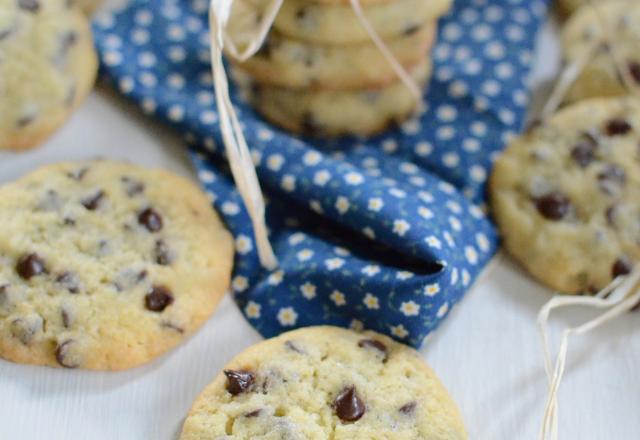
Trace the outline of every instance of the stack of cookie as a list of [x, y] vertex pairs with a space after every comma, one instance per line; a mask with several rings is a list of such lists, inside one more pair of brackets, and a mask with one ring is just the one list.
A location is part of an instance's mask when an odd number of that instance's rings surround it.
[[[338, 0], [285, 0], [265, 43], [254, 57], [242, 63], [232, 60], [236, 68], [236, 79], [246, 93], [248, 99], [267, 119], [293, 132], [316, 136], [369, 135], [377, 133], [409, 116], [416, 107], [416, 99], [400, 80], [389, 62], [375, 44], [348, 3]], [[434, 43], [438, 18], [447, 12], [451, 5], [451, 0], [426, 1], [422, 0], [362, 0], [362, 4], [365, 17], [396, 59], [413, 77], [417, 84], [424, 85], [430, 77], [431, 67], [429, 52]], [[241, 45], [249, 42], [263, 17], [258, 0], [243, 0], [235, 2], [228, 30], [233, 40]]]

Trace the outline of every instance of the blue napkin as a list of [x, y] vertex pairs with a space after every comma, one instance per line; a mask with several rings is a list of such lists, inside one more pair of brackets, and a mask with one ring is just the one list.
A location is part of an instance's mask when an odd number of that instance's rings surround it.
[[137, 102], [145, 112], [183, 132], [202, 185], [234, 235], [237, 254], [232, 282], [233, 297], [250, 323], [266, 338], [300, 326], [327, 324], [376, 330], [417, 347], [449, 314], [496, 251], [498, 241], [495, 228], [483, 212], [485, 185], [495, 156], [521, 128], [529, 97], [526, 80], [531, 66], [534, 38], [546, 14], [547, 0], [457, 0], [451, 13], [441, 21], [438, 46], [432, 51], [436, 69], [425, 97], [426, 112], [377, 138], [328, 141], [297, 138], [265, 122], [231, 89], [267, 200], [267, 223], [280, 268], [269, 272], [259, 264], [250, 221], [225, 163], [210, 74], [207, 0], [138, 0], [116, 13], [104, 13], [95, 18], [94, 29], [104, 73], [122, 93]]

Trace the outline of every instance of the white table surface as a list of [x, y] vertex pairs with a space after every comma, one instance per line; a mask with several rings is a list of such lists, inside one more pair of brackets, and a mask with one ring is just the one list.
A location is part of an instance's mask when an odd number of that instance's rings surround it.
[[[195, 336], [169, 354], [145, 367], [121, 373], [97, 373], [15, 365], [0, 360], [0, 439], [121, 440], [160, 440], [177, 438], [184, 417], [197, 394], [234, 355], [261, 339], [243, 318], [230, 299], [226, 297], [215, 314]], [[546, 396], [546, 381], [543, 371], [540, 344], [535, 324], [537, 312], [550, 295], [500, 254], [478, 282], [422, 351], [424, 357], [437, 372], [461, 408], [471, 439], [519, 440], [536, 439]], [[640, 314], [636, 313], [611, 324], [597, 333], [580, 338], [571, 348], [567, 376], [560, 393], [560, 438], [571, 440], [640, 440]], [[94, 93], [66, 126], [39, 150], [18, 155], [0, 154], [0, 182], [12, 180], [38, 165], [61, 160], [99, 156], [126, 159], [145, 165], [165, 167], [188, 176], [193, 176], [181, 139], [165, 128], [147, 119], [122, 99], [101, 88]], [[537, 90], [543, 90], [557, 63], [557, 52], [551, 31], [547, 29], [542, 35], [534, 83]], [[585, 310], [561, 314], [555, 321], [557, 327], [591, 317]]]

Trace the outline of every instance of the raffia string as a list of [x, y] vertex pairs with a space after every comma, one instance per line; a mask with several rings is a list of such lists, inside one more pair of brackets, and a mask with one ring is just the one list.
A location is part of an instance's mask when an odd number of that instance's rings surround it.
[[[598, 6], [591, 0], [587, 0], [589, 5], [593, 9], [602, 30], [602, 35], [594, 40], [585, 50], [583, 54], [565, 67], [561, 73], [560, 77], [542, 110], [541, 117], [543, 121], [549, 118], [561, 105], [567, 93], [570, 88], [578, 78], [584, 69], [594, 58], [603, 45], [609, 53], [613, 62], [614, 67], [622, 79], [624, 85], [631, 94], [636, 94], [640, 97], [640, 87], [633, 79], [629, 70], [624, 61], [620, 56], [617, 47], [614, 30], [616, 27], [615, 19], [613, 23], [607, 23], [604, 15], [599, 13]], [[629, 5], [633, 5], [636, 0], [628, 0]]]
[[[538, 317], [538, 325], [542, 340], [546, 373], [549, 381], [549, 395], [547, 401], [542, 425], [539, 435], [539, 440], [558, 440], [558, 392], [565, 371], [570, 338], [590, 332], [621, 316], [635, 307], [640, 301], [640, 264], [628, 276], [618, 278], [594, 297], [554, 296], [540, 311]], [[579, 326], [565, 329], [563, 332], [557, 356], [553, 365], [552, 364], [547, 331], [549, 316], [553, 310], [574, 306], [585, 306], [600, 309], [607, 309], [604, 313], [589, 321]]]
[[[282, 5], [283, 0], [272, 0], [267, 6], [257, 32], [246, 47], [241, 52], [225, 31], [230, 17], [234, 0], [210, 0], [209, 18], [211, 37], [211, 58], [216, 100], [223, 139], [229, 163], [236, 185], [251, 218], [260, 261], [263, 266], [269, 269], [275, 268], [278, 263], [268, 238], [268, 234], [265, 218], [265, 204], [259, 182], [242, 129], [229, 95], [228, 80], [223, 62], [223, 50], [226, 46], [229, 55], [240, 61], [245, 61], [253, 56], [262, 46]], [[422, 94], [420, 88], [391, 52], [387, 46], [370, 24], [364, 13], [358, 0], [351, 0], [351, 6], [362, 25], [374, 43], [382, 53], [398, 76], [411, 92], [420, 105]]]

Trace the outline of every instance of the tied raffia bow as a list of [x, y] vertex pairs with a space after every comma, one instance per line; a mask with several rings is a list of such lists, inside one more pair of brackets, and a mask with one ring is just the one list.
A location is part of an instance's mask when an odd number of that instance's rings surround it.
[[[242, 129], [229, 95], [229, 84], [223, 61], [223, 48], [227, 49], [228, 54], [239, 61], [245, 61], [257, 53], [262, 46], [282, 5], [283, 0], [272, 0], [266, 8], [257, 31], [247, 46], [241, 51], [225, 31], [231, 14], [233, 0], [210, 0], [209, 18], [211, 37], [211, 58], [215, 92], [223, 140], [229, 163], [235, 182], [252, 222], [259, 258], [262, 265], [268, 269], [274, 269], [278, 263], [270, 243], [265, 218], [265, 204], [258, 179]], [[350, 0], [351, 7], [369, 36], [384, 56], [400, 79], [420, 104], [422, 93], [420, 88], [405, 69], [394, 56], [367, 19], [358, 0]]]

